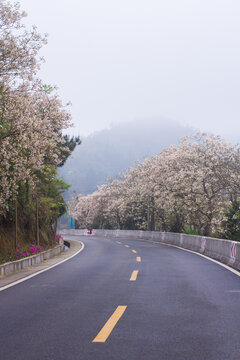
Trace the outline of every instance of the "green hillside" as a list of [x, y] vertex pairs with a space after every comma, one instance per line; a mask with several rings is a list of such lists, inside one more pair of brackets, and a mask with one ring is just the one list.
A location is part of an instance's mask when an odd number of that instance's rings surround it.
[[164, 119], [146, 119], [115, 125], [110, 128], [94, 133], [86, 138], [82, 138], [82, 145], [75, 150], [72, 156], [63, 167], [59, 171], [59, 175], [68, 183], [73, 185], [66, 194], [67, 199], [70, 199], [73, 193], [89, 194], [96, 190], [98, 185], [103, 184], [108, 179], [117, 177], [122, 171], [135, 164], [136, 161], [142, 161], [146, 158], [158, 153], [164, 148], [172, 144], [177, 143], [181, 137], [193, 132], [193, 128], [182, 126], [176, 122]]

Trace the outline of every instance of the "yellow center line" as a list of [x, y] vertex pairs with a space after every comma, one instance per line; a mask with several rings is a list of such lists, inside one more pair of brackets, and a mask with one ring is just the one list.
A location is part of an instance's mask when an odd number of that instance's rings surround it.
[[141, 262], [141, 257], [137, 257], [136, 260], [137, 262]]
[[132, 273], [131, 278], [130, 276], [130, 281], [136, 281], [139, 271], [138, 270], [134, 270]]
[[125, 245], [126, 249], [127, 248], [131, 247], [129, 245]]
[[118, 244], [123, 244], [121, 242], [117, 241], [115, 242]]
[[2, 279], [6, 276], [0, 276], [0, 279]]
[[136, 250], [132, 250], [133, 253], [137, 253], [137, 251]]
[[92, 342], [105, 342], [109, 336], [119, 320], [121, 318], [127, 307], [128, 306], [118, 306], [114, 313], [112, 315], [97, 335]]

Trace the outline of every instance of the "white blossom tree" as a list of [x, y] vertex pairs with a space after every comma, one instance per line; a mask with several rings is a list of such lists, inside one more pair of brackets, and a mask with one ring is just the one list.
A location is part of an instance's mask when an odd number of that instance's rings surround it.
[[[190, 228], [201, 234], [208, 235], [221, 231], [221, 224], [224, 219], [226, 210], [232, 200], [239, 196], [240, 190], [240, 164], [239, 149], [217, 136], [199, 133], [190, 137], [185, 137], [179, 145], [170, 146], [157, 155], [129, 169], [123, 176], [121, 180], [115, 180], [107, 186], [105, 185], [92, 195], [84, 197], [85, 204], [89, 204], [93, 198], [101, 194], [101, 198], [105, 198], [104, 206], [97, 206], [95, 201], [91, 203], [91, 209], [92, 217], [104, 215], [112, 227], [134, 228], [154, 230], [173, 231], [181, 232]], [[76, 207], [74, 216], [78, 217], [78, 207]]]
[[39, 49], [46, 43], [46, 36], [41, 36], [34, 27], [28, 31], [21, 21], [26, 14], [20, 10], [19, 3], [11, 4], [4, 0], [0, 2], [0, 215], [6, 213], [10, 199], [17, 195], [19, 184], [27, 181], [33, 187], [37, 180], [36, 170], [41, 170], [45, 164], [56, 166], [60, 161], [59, 156], [61, 152], [61, 142], [64, 146], [64, 140], [61, 135], [62, 130], [70, 126], [71, 118], [69, 111], [61, 102], [54, 90], [43, 84], [36, 76], [41, 60], [38, 56]]

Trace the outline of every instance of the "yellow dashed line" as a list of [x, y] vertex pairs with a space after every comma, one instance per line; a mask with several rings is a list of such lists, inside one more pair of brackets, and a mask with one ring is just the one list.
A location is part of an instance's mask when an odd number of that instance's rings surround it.
[[141, 262], [141, 257], [137, 257], [136, 260], [137, 262]]
[[132, 273], [131, 278], [130, 276], [130, 281], [136, 281], [139, 271], [138, 270], [134, 270]]
[[125, 245], [126, 249], [127, 248], [131, 247], [129, 245]]
[[137, 253], [137, 251], [136, 250], [132, 250], [133, 253]]
[[127, 307], [128, 306], [118, 306], [114, 313], [112, 315], [92, 342], [105, 342], [109, 336], [119, 320], [121, 318]]

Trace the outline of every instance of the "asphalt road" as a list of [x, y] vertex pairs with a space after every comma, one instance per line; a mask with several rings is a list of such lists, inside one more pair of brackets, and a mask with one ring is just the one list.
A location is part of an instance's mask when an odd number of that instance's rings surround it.
[[81, 253], [70, 260], [50, 270], [0, 293], [0, 360], [113, 360], [118, 359], [139, 360], [240, 360], [240, 277], [220, 266], [202, 257], [176, 248], [143, 241], [86, 237], [73, 237], [85, 243], [85, 248]]

